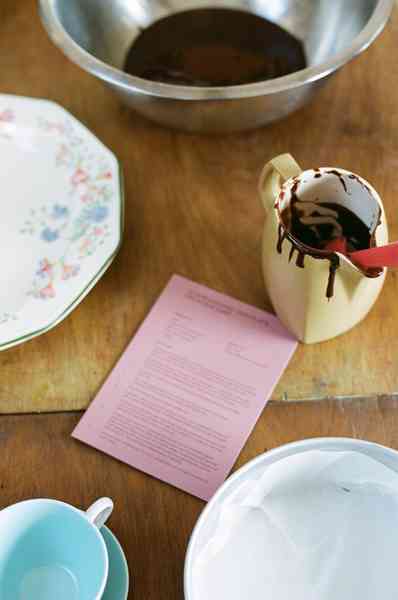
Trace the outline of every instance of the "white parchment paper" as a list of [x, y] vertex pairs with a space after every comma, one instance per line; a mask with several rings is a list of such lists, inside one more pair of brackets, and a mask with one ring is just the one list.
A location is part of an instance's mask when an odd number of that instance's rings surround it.
[[261, 479], [244, 482], [223, 506], [212, 538], [195, 560], [193, 567], [194, 600], [361, 600], [397, 600], [398, 594], [398, 474], [378, 461], [358, 452], [309, 451], [286, 458], [268, 467]]

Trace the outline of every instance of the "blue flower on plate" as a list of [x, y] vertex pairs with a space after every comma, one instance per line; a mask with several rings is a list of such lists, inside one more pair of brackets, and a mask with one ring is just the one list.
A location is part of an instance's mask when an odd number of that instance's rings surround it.
[[59, 237], [59, 232], [56, 230], [47, 227], [42, 230], [41, 235], [41, 239], [47, 242], [51, 242], [56, 241]]
[[102, 205], [98, 205], [93, 207], [87, 212], [87, 219], [91, 222], [99, 223], [103, 221], [108, 217], [109, 211], [107, 207]]
[[69, 211], [68, 207], [62, 205], [56, 204], [53, 206], [52, 217], [55, 219], [59, 219], [67, 217], [69, 213]]

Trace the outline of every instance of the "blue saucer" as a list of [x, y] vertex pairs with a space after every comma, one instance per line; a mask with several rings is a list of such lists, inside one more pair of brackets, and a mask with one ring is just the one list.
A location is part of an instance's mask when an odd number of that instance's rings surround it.
[[101, 532], [103, 537], [108, 551], [109, 561], [109, 573], [107, 582], [102, 600], [127, 600], [129, 588], [129, 576], [128, 565], [123, 550], [115, 536], [107, 527], [102, 527]]

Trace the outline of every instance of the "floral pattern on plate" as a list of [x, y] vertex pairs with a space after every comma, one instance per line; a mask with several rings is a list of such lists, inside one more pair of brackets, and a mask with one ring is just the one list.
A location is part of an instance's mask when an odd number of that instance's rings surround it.
[[14, 112], [9, 109], [5, 109], [0, 111], [0, 137], [7, 139], [10, 139], [11, 136], [9, 131], [10, 129], [10, 124], [14, 123], [15, 117]]
[[68, 243], [66, 252], [55, 261], [50, 261], [46, 256], [40, 260], [30, 295], [45, 300], [56, 297], [56, 283], [67, 280], [79, 273], [81, 261], [86, 257], [92, 255], [110, 234], [108, 221], [109, 213], [108, 205], [112, 200], [113, 190], [111, 186], [112, 172], [106, 159], [101, 155], [94, 155], [88, 151], [83, 137], [77, 135], [71, 123], [67, 121], [54, 122], [39, 118], [38, 127], [45, 132], [55, 133], [61, 139], [55, 159], [56, 168], [67, 170], [69, 181], [69, 196], [78, 198], [79, 210], [73, 209], [67, 204], [53, 203], [42, 206], [40, 210], [32, 209], [21, 230], [23, 235], [39, 236], [41, 240], [49, 244], [64, 238]]
[[110, 265], [120, 246], [123, 224], [123, 194], [120, 167], [115, 155], [85, 127], [62, 107], [51, 101], [0, 94], [0, 158], [3, 166], [0, 171], [2, 214], [0, 225], [3, 250], [0, 256], [0, 350], [19, 344], [48, 330], [64, 319], [80, 302], [92, 288]]

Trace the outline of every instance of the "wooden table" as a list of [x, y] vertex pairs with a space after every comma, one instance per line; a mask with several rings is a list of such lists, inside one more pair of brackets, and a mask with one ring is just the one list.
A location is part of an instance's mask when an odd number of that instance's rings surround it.
[[[0, 508], [23, 499], [42, 496], [56, 498], [84, 507], [97, 497], [106, 494], [114, 499], [116, 508], [109, 524], [124, 547], [134, 581], [134, 588], [128, 598], [136, 600], [183, 600], [182, 581], [185, 550], [190, 533], [204, 503], [71, 439], [70, 433], [81, 414], [64, 414], [55, 415], [27, 416], [3, 416], [0, 420]], [[322, 436], [343, 436], [363, 438], [398, 448], [398, 400], [381, 397], [379, 400], [325, 401], [306, 403], [270, 403], [239, 458], [238, 467], [265, 450], [298, 439]]]
[[[358, 172], [373, 183], [385, 202], [392, 238], [398, 239], [397, 199], [398, 123], [398, 72], [396, 65], [397, 16], [369, 51], [342, 69], [310, 105], [284, 121], [258, 131], [223, 137], [208, 137], [169, 131], [148, 123], [125, 107], [97, 80], [70, 62], [52, 45], [40, 23], [35, 0], [1, 0], [0, 13], [0, 92], [51, 98], [66, 107], [101, 138], [122, 161], [126, 184], [126, 222], [124, 246], [111, 269], [74, 313], [51, 333], [0, 355], [0, 412], [53, 411], [85, 408], [90, 401], [174, 271], [261, 308], [271, 308], [262, 282], [260, 252], [264, 217], [256, 191], [258, 175], [266, 159], [289, 150], [304, 167], [335, 164]], [[392, 272], [377, 304], [367, 319], [341, 339], [299, 349], [274, 393], [274, 399], [303, 400], [339, 396], [364, 396], [398, 392], [398, 324], [396, 304], [398, 293], [398, 274]]]
[[[0, 8], [0, 92], [48, 97], [61, 103], [91, 128], [122, 160], [126, 175], [127, 211], [125, 246], [111, 270], [74, 314], [54, 331], [34, 341], [0, 355], [0, 412], [20, 412], [33, 405], [36, 410], [58, 410], [65, 404], [78, 409], [89, 402], [172, 272], [178, 272], [260, 307], [268, 307], [259, 267], [259, 247], [263, 217], [254, 191], [258, 172], [266, 158], [289, 149], [304, 166], [336, 163], [359, 172], [376, 184], [386, 202], [393, 236], [398, 237], [396, 202], [398, 195], [397, 159], [398, 93], [396, 62], [397, 17], [372, 49], [340, 73], [311, 106], [281, 123], [257, 132], [222, 138], [208, 138], [161, 130], [127, 111], [102, 85], [66, 60], [49, 42], [38, 21], [35, 0], [2, 0]], [[124, 546], [134, 581], [135, 600], [183, 600], [182, 573], [187, 540], [204, 503], [69, 438], [81, 412], [0, 417], [0, 508], [29, 497], [47, 496], [62, 499], [82, 507], [104, 493], [114, 497], [116, 509], [109, 524]], [[384, 295], [368, 320], [343, 339], [312, 348], [300, 348], [274, 396], [293, 400], [289, 402], [270, 402], [239, 458], [238, 467], [264, 450], [298, 439], [321, 436], [348, 436], [367, 439], [398, 448], [398, 398], [391, 393], [398, 391], [398, 327], [396, 313], [398, 277], [391, 273]], [[302, 403], [295, 400], [330, 396], [334, 398]], [[337, 394], [359, 398], [335, 399]], [[357, 373], [366, 373], [363, 381]]]

